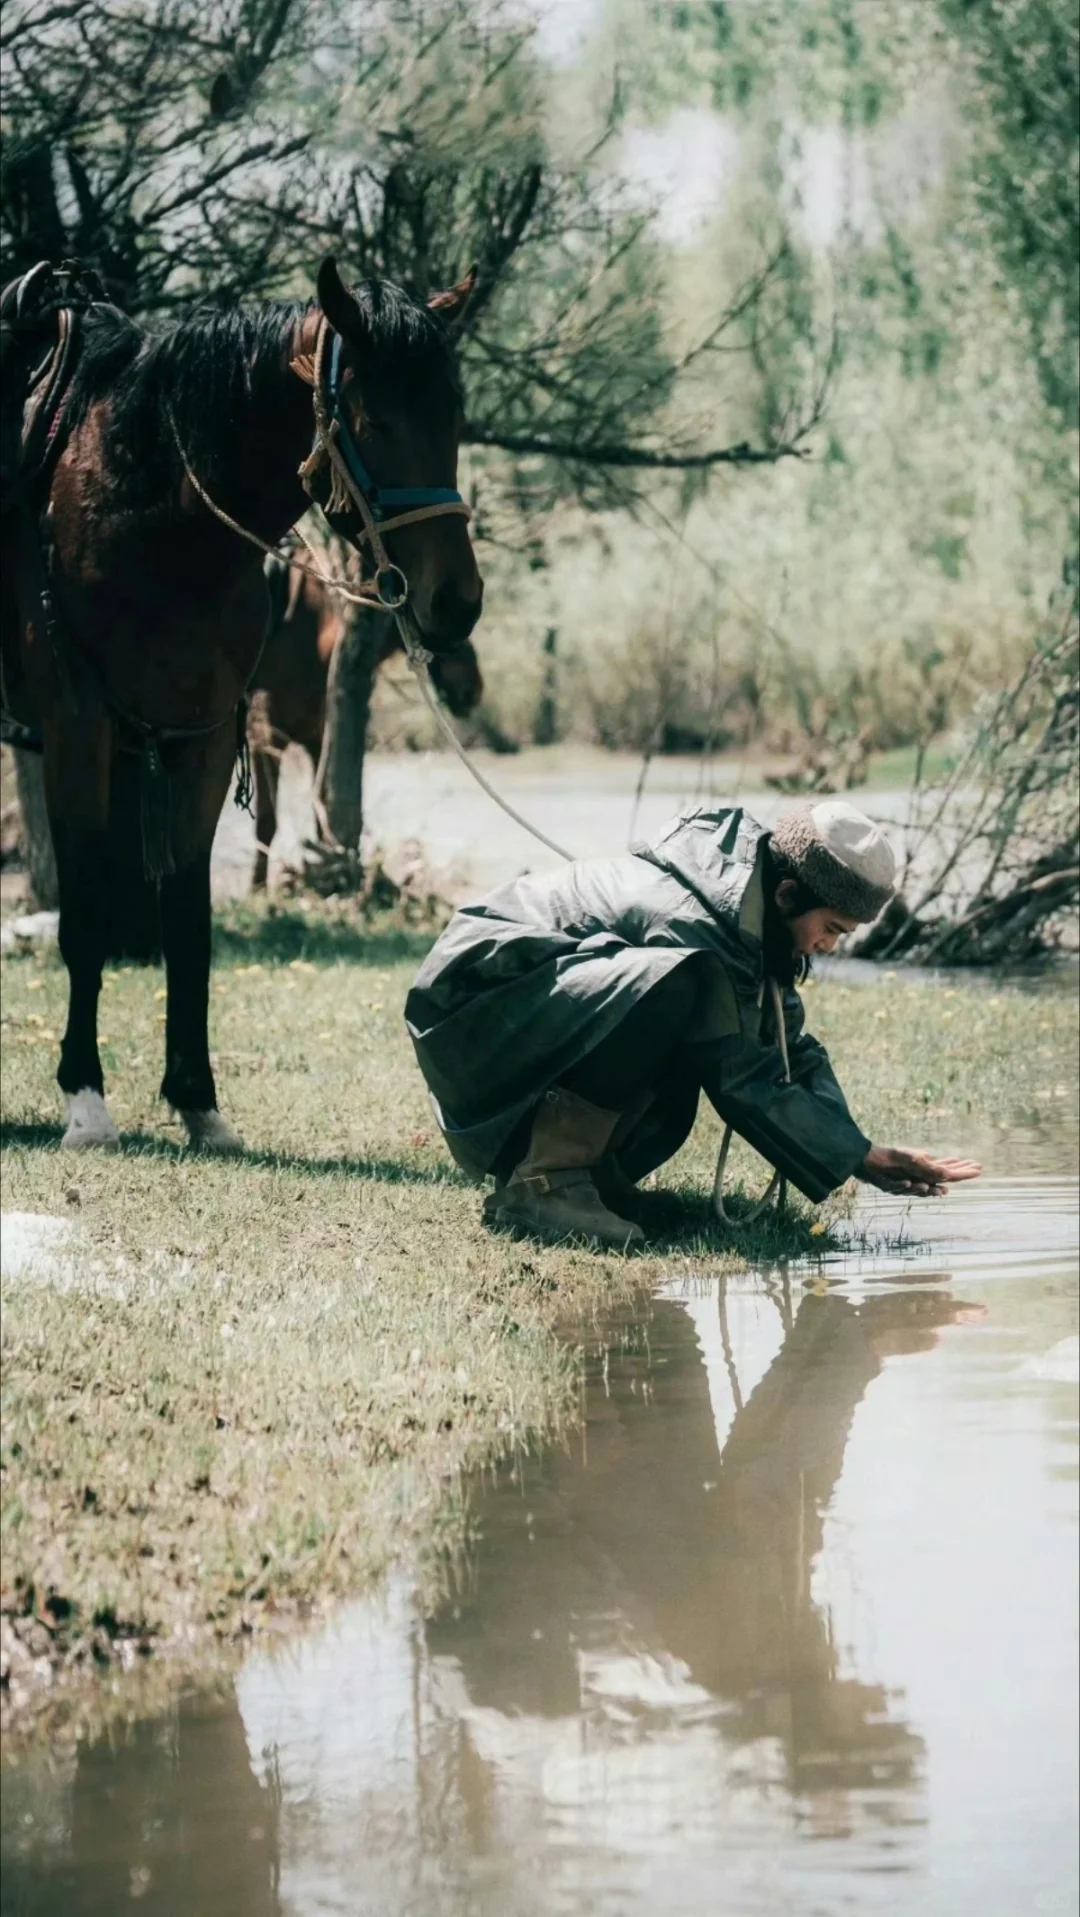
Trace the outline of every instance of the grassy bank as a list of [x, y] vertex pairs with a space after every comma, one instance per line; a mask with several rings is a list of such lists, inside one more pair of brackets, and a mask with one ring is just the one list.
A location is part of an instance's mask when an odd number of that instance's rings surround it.
[[[65, 977], [54, 954], [3, 961], [3, 1209], [61, 1217], [71, 1231], [51, 1278], [25, 1273], [4, 1287], [3, 1607], [39, 1656], [78, 1661], [127, 1641], [230, 1635], [259, 1626], [270, 1613], [359, 1587], [402, 1556], [429, 1565], [462, 1524], [461, 1475], [505, 1447], [557, 1431], [574, 1415], [574, 1350], [555, 1334], [560, 1324], [585, 1323], [617, 1293], [686, 1264], [810, 1254], [824, 1243], [815, 1213], [720, 1238], [703, 1202], [718, 1138], [709, 1114], [665, 1181], [686, 1193], [676, 1231], [636, 1261], [519, 1245], [481, 1229], [478, 1194], [456, 1174], [435, 1132], [400, 1014], [424, 939], [390, 926], [382, 932], [298, 913], [237, 917], [220, 929], [212, 1024], [222, 1102], [250, 1147], [238, 1162], [192, 1161], [157, 1097], [162, 1045], [162, 976], [150, 970], [109, 973], [100, 1017], [110, 1103], [127, 1145], [120, 1156], [73, 1158], [57, 1151], [56, 1037], [64, 1017]], [[961, 1147], [976, 1115], [1022, 1122], [1074, 1095], [1075, 1017], [1070, 1002], [960, 986], [941, 993], [883, 980], [878, 988], [811, 987], [811, 1022], [831, 1046], [858, 1112], [875, 1135], [901, 1142], [930, 1137]]]

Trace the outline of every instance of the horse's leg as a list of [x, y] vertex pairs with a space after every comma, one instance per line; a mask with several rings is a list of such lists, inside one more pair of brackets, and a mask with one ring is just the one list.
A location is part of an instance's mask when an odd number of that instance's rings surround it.
[[161, 883], [162, 936], [167, 978], [166, 1067], [160, 1092], [185, 1121], [192, 1146], [220, 1152], [241, 1151], [242, 1142], [217, 1109], [216, 1091], [209, 1057], [208, 1016], [211, 945], [210, 858], [215, 829], [229, 787], [234, 748], [232, 729], [226, 725], [210, 736], [170, 750], [171, 813], [176, 824], [174, 854], [177, 869]]
[[276, 833], [277, 819], [277, 795], [280, 772], [280, 753], [273, 745], [258, 748], [252, 753], [256, 795], [256, 854], [252, 883], [256, 890], [264, 890], [267, 884], [269, 851]]
[[104, 716], [85, 710], [77, 721], [52, 715], [44, 724], [44, 764], [47, 805], [56, 858], [60, 910], [59, 947], [69, 975], [69, 1006], [57, 1077], [67, 1107], [68, 1125], [61, 1144], [67, 1149], [116, 1148], [121, 1141], [106, 1106], [97, 1039], [97, 1015], [107, 934], [108, 812], [112, 749], [111, 726]]

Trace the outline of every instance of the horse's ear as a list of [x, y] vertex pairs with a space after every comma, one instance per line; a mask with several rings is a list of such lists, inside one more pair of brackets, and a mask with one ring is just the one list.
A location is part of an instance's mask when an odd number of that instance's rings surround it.
[[453, 327], [460, 326], [477, 281], [477, 266], [473, 265], [463, 279], [452, 289], [431, 295], [427, 301], [428, 309], [437, 312], [446, 323]]
[[333, 256], [326, 256], [320, 265], [317, 277], [317, 294], [320, 307], [335, 332], [343, 336], [354, 335], [363, 330], [363, 315], [356, 297], [341, 279]]

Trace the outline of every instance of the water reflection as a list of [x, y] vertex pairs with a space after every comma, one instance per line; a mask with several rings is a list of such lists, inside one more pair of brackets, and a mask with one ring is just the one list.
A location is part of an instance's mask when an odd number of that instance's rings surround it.
[[277, 1917], [277, 1804], [272, 1785], [255, 1777], [237, 1701], [228, 1696], [184, 1698], [162, 1719], [120, 1726], [107, 1738], [80, 1747], [71, 1766], [31, 1761], [6, 1775], [2, 1900], [3, 1916], [112, 1917], [133, 1905], [164, 1917]]
[[930, 1349], [940, 1327], [962, 1320], [965, 1310], [946, 1292], [892, 1294], [857, 1306], [843, 1297], [806, 1295], [776, 1355], [744, 1402], [732, 1367], [729, 1427], [702, 1357], [702, 1324], [711, 1313], [723, 1346], [721, 1305], [714, 1289], [693, 1316], [681, 1302], [659, 1300], [647, 1325], [604, 1370], [590, 1405], [584, 1449], [521, 1462], [478, 1506], [482, 1533], [469, 1590], [426, 1631], [430, 1651], [457, 1659], [472, 1706], [513, 1716], [584, 1714], [586, 1728], [633, 1736], [641, 1714], [712, 1710], [727, 1745], [758, 1746], [762, 1781], [801, 1795], [829, 1785], [831, 1824], [851, 1822], [836, 1793], [876, 1786], [915, 1786], [922, 1745], [882, 1686], [841, 1677], [827, 1613], [811, 1598], [811, 1574], [856, 1407], [887, 1356]]
[[642, 1315], [611, 1320], [587, 1357], [584, 1426], [569, 1445], [511, 1461], [474, 1492], [475, 1535], [451, 1597], [426, 1620], [407, 1586], [341, 1611], [330, 1627], [247, 1660], [230, 1695], [186, 1697], [166, 1716], [98, 1741], [65, 1765], [40, 1748], [5, 1778], [2, 1910], [33, 1917], [110, 1917], [133, 1901], [157, 1917], [579, 1917], [685, 1917], [722, 1909], [736, 1917], [867, 1911], [1011, 1917], [1016, 1908], [1071, 1909], [1075, 1738], [1063, 1704], [1074, 1659], [1075, 1396], [1062, 1369], [1076, 1329], [1074, 1181], [992, 1180], [949, 1212], [949, 1264], [966, 1304], [923, 1262], [894, 1257], [829, 1266], [811, 1292], [759, 1276], [724, 1292], [715, 1282], [674, 1282]]

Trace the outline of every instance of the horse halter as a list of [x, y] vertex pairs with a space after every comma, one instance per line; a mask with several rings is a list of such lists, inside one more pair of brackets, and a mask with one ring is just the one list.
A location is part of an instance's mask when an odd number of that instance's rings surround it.
[[[342, 340], [322, 315], [314, 358], [313, 403], [315, 430], [312, 452], [298, 470], [305, 489], [314, 499], [313, 482], [316, 473], [327, 460], [331, 470], [330, 494], [322, 509], [327, 515], [356, 507], [363, 525], [355, 544], [369, 544], [376, 569], [372, 587], [380, 604], [388, 611], [402, 612], [408, 597], [408, 583], [402, 571], [390, 561], [383, 543], [383, 534], [447, 514], [471, 518], [471, 510], [458, 490], [441, 487], [381, 488], [373, 478], [360, 453], [343, 399], [341, 372]], [[328, 338], [332, 339], [329, 368], [324, 381], [324, 366]], [[391, 581], [391, 593], [383, 591], [383, 580]]]

